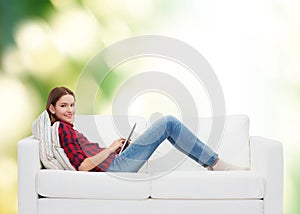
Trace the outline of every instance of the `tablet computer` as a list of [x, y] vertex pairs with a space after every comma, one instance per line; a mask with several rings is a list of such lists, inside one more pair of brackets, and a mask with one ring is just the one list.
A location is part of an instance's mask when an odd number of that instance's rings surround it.
[[130, 132], [123, 145], [119, 153], [120, 154], [129, 146], [130, 142], [129, 142], [131, 139], [131, 137], [136, 126], [136, 123], [134, 123], [133, 127]]

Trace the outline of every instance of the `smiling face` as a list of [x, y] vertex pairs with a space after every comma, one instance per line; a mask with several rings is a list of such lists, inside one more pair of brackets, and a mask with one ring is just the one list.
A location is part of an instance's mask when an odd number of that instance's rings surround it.
[[53, 114], [54, 114], [58, 120], [67, 122], [72, 124], [74, 120], [75, 108], [75, 100], [73, 96], [69, 94], [68, 94], [61, 96], [58, 100], [55, 105], [53, 105], [51, 104], [49, 109], [52, 115]]

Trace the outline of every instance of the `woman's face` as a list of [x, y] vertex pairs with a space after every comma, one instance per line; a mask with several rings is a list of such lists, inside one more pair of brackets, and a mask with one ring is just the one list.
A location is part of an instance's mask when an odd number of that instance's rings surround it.
[[56, 116], [58, 120], [64, 121], [69, 123], [73, 123], [74, 119], [75, 109], [75, 100], [73, 96], [68, 94], [67, 95], [63, 95], [56, 103], [55, 106], [51, 105], [50, 108], [50, 112]]

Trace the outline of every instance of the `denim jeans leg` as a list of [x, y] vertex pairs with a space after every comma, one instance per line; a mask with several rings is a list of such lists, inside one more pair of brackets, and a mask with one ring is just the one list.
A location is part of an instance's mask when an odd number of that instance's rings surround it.
[[144, 164], [150, 157], [161, 143], [166, 139], [176, 148], [203, 166], [212, 166], [215, 162], [219, 155], [214, 152], [206, 145], [202, 142], [183, 124], [173, 116], [167, 116], [160, 119], [156, 122], [139, 137], [122, 153], [116, 156], [116, 157], [109, 167], [108, 171], [121, 172], [137, 172]]

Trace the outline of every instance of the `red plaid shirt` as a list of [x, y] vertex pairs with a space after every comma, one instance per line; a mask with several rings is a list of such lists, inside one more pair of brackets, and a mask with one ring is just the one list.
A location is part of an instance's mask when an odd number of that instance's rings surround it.
[[[62, 121], [60, 121], [59, 130], [58, 128], [59, 133], [59, 137], [61, 145], [65, 152], [71, 163], [77, 170], [83, 161], [87, 158], [95, 155], [105, 149], [100, 147], [98, 143], [93, 143], [89, 142], [87, 138], [81, 133], [73, 129], [73, 125]], [[113, 153], [100, 164], [91, 170], [89, 171], [95, 171], [102, 172], [107, 170], [114, 159], [117, 153]]]

